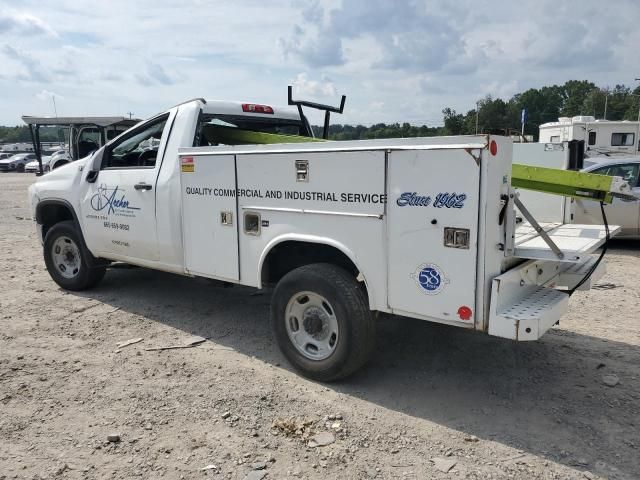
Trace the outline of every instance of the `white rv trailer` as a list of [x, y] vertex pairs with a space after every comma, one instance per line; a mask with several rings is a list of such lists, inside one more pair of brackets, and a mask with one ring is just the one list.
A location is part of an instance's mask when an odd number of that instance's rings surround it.
[[585, 142], [585, 156], [608, 155], [638, 155], [640, 151], [640, 122], [626, 121], [613, 121], [597, 119], [592, 116], [575, 116], [573, 117], [560, 117], [557, 122], [551, 122], [540, 125], [539, 130], [539, 143], [561, 143], [576, 140]]

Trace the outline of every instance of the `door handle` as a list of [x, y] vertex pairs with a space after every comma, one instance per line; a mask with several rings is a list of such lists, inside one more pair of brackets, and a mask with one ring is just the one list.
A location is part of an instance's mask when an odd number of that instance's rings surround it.
[[144, 182], [141, 182], [136, 184], [135, 183], [134, 188], [137, 190], [151, 190], [153, 186]]

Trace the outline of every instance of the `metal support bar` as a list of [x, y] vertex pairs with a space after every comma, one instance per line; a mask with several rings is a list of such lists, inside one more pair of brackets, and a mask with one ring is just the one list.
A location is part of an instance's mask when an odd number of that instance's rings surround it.
[[41, 148], [39, 136], [39, 125], [29, 124], [29, 129], [31, 134], [32, 142], [34, 148], [34, 152], [38, 161], [39, 166], [38, 175], [43, 175], [42, 157], [41, 152]]
[[326, 109], [325, 114], [323, 132], [323, 137], [324, 139], [328, 139], [329, 133], [330, 115], [330, 111]]
[[540, 236], [550, 248], [559, 259], [564, 259], [564, 254], [548, 235], [535, 219], [531, 213], [527, 209], [519, 199], [518, 195], [514, 195], [513, 199], [515, 204], [522, 214], [529, 222]]

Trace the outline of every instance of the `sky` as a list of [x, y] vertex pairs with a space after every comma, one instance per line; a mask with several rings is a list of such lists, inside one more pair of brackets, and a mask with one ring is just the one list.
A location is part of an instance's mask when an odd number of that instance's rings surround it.
[[[54, 100], [58, 115], [129, 115], [144, 119], [192, 97], [226, 100], [241, 100], [278, 105], [287, 104], [287, 85], [294, 85], [294, 97], [337, 105], [343, 93], [347, 98], [344, 115], [332, 115], [332, 123], [410, 122], [414, 124], [442, 125], [442, 108], [450, 107], [464, 113], [487, 95], [507, 99], [517, 92], [574, 79], [587, 79], [603, 87], [622, 83], [635, 88], [640, 72], [638, 49], [640, 45], [640, 2], [636, 0], [588, 0], [574, 1], [542, 0], [511, 2], [492, 0], [268, 0], [180, 0], [93, 1], [77, 0], [0, 1], [0, 125], [21, 125], [21, 115], [54, 115]], [[322, 124], [321, 114], [310, 114], [312, 123]]]

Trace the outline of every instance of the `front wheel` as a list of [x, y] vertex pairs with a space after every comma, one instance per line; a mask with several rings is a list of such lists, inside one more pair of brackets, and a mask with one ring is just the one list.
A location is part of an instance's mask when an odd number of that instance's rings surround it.
[[373, 348], [375, 340], [375, 324], [368, 303], [365, 291], [346, 270], [331, 264], [312, 264], [295, 269], [283, 277], [277, 285], [272, 299], [271, 314], [272, 324], [279, 347], [290, 363], [304, 375], [315, 380], [330, 381], [341, 379], [351, 374], [366, 363]]
[[106, 266], [95, 266], [95, 260], [85, 246], [80, 235], [77, 231], [73, 222], [65, 221], [57, 224], [50, 228], [45, 237], [44, 244], [44, 258], [47, 269], [53, 280], [62, 288], [75, 291], [84, 290], [95, 286], [105, 276]]

